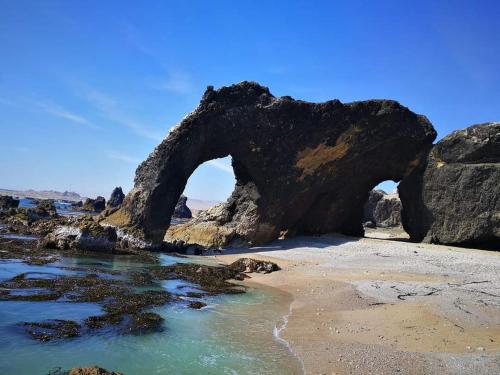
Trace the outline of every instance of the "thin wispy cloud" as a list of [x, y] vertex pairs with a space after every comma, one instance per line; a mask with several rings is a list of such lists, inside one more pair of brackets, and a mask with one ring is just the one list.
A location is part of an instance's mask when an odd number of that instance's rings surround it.
[[84, 117], [75, 113], [69, 111], [56, 104], [47, 102], [39, 101], [32, 101], [33, 104], [38, 108], [49, 114], [69, 121], [78, 124], [86, 126], [95, 129], [99, 127], [94, 125]]
[[208, 161], [207, 164], [215, 168], [230, 174], [234, 174], [232, 166], [228, 165], [223, 161], [220, 159], [215, 159]]
[[31, 110], [42, 111], [52, 116], [60, 118], [78, 125], [82, 125], [89, 128], [96, 129], [100, 129], [100, 127], [95, 125], [83, 116], [72, 111], [68, 110], [60, 105], [53, 102], [27, 97], [18, 97], [11, 99], [7, 99], [3, 97], [0, 97], [0, 103], [6, 105], [24, 110]]
[[108, 156], [109, 158], [129, 163], [137, 165], [142, 161], [138, 159], [126, 154], [114, 151], [108, 151]]
[[186, 94], [192, 92], [193, 88], [192, 80], [190, 75], [184, 72], [178, 71], [169, 71], [167, 79], [155, 87], [158, 89], [173, 92], [179, 94]]
[[139, 136], [156, 141], [161, 141], [164, 137], [160, 132], [156, 131], [145, 125], [131, 118], [120, 109], [122, 106], [117, 99], [97, 89], [86, 87], [83, 97], [92, 104], [99, 112], [102, 116], [115, 123], [129, 129]]

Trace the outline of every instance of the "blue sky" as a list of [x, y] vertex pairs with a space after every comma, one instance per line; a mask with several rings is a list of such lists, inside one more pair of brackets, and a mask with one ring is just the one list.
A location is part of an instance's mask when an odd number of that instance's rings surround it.
[[[221, 86], [245, 80], [254, 80], [269, 87], [274, 96], [287, 95], [309, 101], [323, 101], [334, 98], [346, 101], [380, 98], [396, 99], [414, 111], [428, 116], [441, 137], [454, 130], [485, 121], [500, 120], [500, 3], [496, 1], [200, 1], [48, 1], [0, 0], [0, 188], [73, 190], [85, 195], [109, 194], [114, 186], [121, 185], [126, 190], [131, 188], [136, 166], [183, 116], [195, 108], [207, 85]], [[201, 166], [188, 182], [187, 194], [195, 198], [224, 200], [235, 183], [228, 161], [224, 160]], [[394, 185], [384, 184], [390, 191]]]

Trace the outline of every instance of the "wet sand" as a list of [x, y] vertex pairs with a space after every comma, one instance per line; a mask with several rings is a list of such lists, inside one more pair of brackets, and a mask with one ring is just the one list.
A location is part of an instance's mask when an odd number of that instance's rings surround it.
[[289, 293], [293, 299], [286, 325], [276, 332], [304, 364], [304, 373], [312, 374], [500, 374], [500, 254], [495, 252], [367, 238], [359, 239], [341, 236], [325, 236], [278, 241], [267, 246], [248, 249], [229, 249], [216, 257], [219, 261], [227, 263], [243, 256], [274, 261], [282, 267], [282, 271], [266, 275], [252, 274], [251, 282], [273, 287]]

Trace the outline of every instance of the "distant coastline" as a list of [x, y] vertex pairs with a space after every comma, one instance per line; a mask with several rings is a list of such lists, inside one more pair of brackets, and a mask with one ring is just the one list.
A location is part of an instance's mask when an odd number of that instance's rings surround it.
[[75, 192], [70, 192], [66, 191], [62, 192], [50, 190], [45, 190], [39, 191], [31, 189], [25, 190], [0, 189], [0, 195], [7, 195], [22, 198], [50, 199], [59, 200], [73, 201], [78, 202], [86, 199], [86, 197], [81, 196]]

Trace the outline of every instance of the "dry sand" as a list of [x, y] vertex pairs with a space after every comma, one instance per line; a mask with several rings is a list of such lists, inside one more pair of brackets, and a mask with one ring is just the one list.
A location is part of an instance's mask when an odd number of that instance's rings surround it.
[[[279, 333], [280, 338], [286, 340], [292, 351], [303, 363], [306, 374], [500, 374], [500, 255], [496, 252], [483, 251], [369, 238], [359, 239], [341, 236], [325, 236], [314, 238], [302, 238], [278, 241], [268, 246], [248, 249], [229, 249], [215, 257], [224, 264], [243, 256], [274, 261], [282, 267], [282, 271], [266, 275], [252, 274], [252, 283], [261, 283], [290, 293], [293, 297], [287, 322]], [[284, 323], [277, 322], [278, 327]]]

